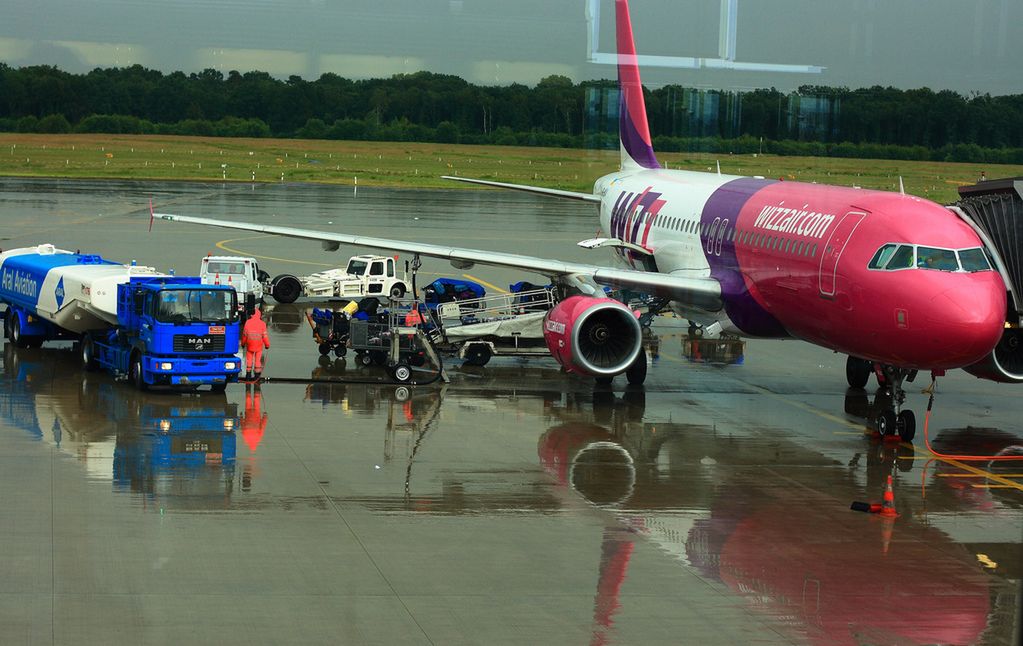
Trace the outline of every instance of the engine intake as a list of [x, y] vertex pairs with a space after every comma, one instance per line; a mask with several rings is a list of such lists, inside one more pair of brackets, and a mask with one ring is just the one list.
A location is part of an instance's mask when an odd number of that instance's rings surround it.
[[569, 371], [594, 376], [612, 376], [622, 373], [634, 362], [642, 348], [642, 333], [636, 314], [620, 302], [612, 299], [583, 296], [573, 296], [561, 302], [549, 312], [544, 322], [544, 334], [548, 349], [558, 362]]
[[1006, 328], [1001, 339], [992, 352], [981, 361], [964, 368], [965, 371], [979, 378], [1006, 383], [1023, 383], [1023, 328]]

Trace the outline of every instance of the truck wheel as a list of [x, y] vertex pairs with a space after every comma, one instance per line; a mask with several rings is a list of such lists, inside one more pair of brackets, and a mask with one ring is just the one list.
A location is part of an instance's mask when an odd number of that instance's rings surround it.
[[356, 356], [356, 360], [359, 365], [364, 366], [369, 366], [373, 364], [373, 357], [367, 352], [357, 352]]
[[390, 371], [392, 378], [399, 383], [406, 383], [411, 380], [412, 374], [412, 370], [410, 366], [404, 362], [400, 362], [393, 367]]
[[379, 366], [384, 366], [387, 362], [387, 353], [377, 350], [373, 350], [375, 351], [370, 351], [369, 355], [371, 358], [372, 363]]
[[334, 355], [338, 358], [342, 358], [346, 356], [347, 352], [347, 348], [343, 345], [339, 345], [333, 348]]
[[144, 379], [141, 357], [141, 355], [137, 353], [132, 356], [129, 372], [129, 378], [134, 387], [140, 391], [145, 391], [149, 388]]
[[80, 348], [83, 367], [86, 371], [96, 371], [98, 367], [95, 358], [95, 346], [91, 337], [87, 334], [82, 337], [80, 344]]
[[402, 283], [398, 282], [393, 285], [392, 286], [389, 292], [389, 296], [391, 300], [400, 299], [404, 296], [406, 292], [406, 286]]
[[476, 343], [466, 348], [464, 356], [465, 362], [470, 365], [477, 366], [485, 366], [493, 355], [488, 345]]
[[28, 339], [22, 334], [20, 318], [17, 314], [13, 314], [13, 321], [10, 326], [10, 332], [9, 339], [14, 346], [20, 348], [24, 348], [29, 346]]
[[295, 302], [302, 293], [302, 285], [298, 278], [292, 275], [285, 274], [275, 277], [272, 282], [271, 291], [271, 295], [280, 303], [289, 304]]

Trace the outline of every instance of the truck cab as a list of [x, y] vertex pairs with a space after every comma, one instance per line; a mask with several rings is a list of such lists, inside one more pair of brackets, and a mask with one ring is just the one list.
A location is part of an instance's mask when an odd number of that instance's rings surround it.
[[264, 293], [264, 283], [268, 282], [269, 277], [265, 272], [261, 271], [256, 260], [250, 257], [222, 256], [207, 256], [202, 259], [199, 276], [203, 284], [214, 285], [227, 285], [233, 287], [237, 292], [241, 301], [245, 301], [246, 297], [251, 295], [257, 303], [262, 300]]
[[[349, 284], [342, 287], [360, 288], [360, 295], [391, 296], [391, 291], [396, 284], [401, 284], [401, 280], [397, 278], [395, 267], [395, 259], [391, 257], [363, 255], [351, 257], [345, 271], [354, 281], [344, 281]], [[343, 288], [337, 296], [355, 296], [355, 294], [346, 294]], [[401, 294], [393, 294], [398, 297], [404, 294], [404, 289], [401, 289]]]
[[132, 278], [129, 282], [118, 285], [118, 326], [104, 334], [84, 334], [81, 345], [83, 362], [87, 368], [102, 366], [117, 375], [124, 376], [142, 391], [150, 386], [193, 387], [208, 385], [215, 391], [223, 390], [226, 384], [237, 380], [241, 364], [236, 355], [239, 347], [238, 299], [234, 289], [226, 285], [203, 285], [198, 277], [161, 277], [157, 278]]

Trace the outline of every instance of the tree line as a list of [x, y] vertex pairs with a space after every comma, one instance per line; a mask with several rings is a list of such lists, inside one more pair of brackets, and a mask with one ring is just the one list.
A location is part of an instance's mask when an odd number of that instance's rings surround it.
[[[576, 84], [564, 76], [548, 76], [535, 85], [478, 86], [454, 76], [424, 72], [397, 75], [387, 79], [352, 80], [328, 73], [311, 82], [294, 75], [282, 81], [262, 72], [164, 73], [137, 65], [72, 74], [50, 66], [11, 67], [0, 62], [0, 131], [55, 133], [69, 132], [302, 138], [617, 148], [618, 91], [613, 81], [588, 81]], [[787, 94], [772, 88], [742, 92], [703, 90], [670, 85], [644, 91], [655, 149], [668, 151], [741, 152], [1006, 163], [1023, 163], [1023, 95], [964, 95], [948, 90], [806, 86]]]

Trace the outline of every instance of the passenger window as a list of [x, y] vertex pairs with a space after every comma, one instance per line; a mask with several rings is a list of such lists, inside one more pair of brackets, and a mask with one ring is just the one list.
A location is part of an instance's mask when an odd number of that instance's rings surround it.
[[924, 247], [917, 247], [917, 267], [924, 269], [932, 269], [942, 271], [958, 271], [959, 267], [955, 252], [953, 250]]
[[370, 276], [382, 276], [384, 272], [383, 262], [378, 261], [371, 263], [370, 272]]
[[804, 244], [801, 240], [797, 246], [797, 255], [802, 255], [804, 250]]
[[868, 264], [868, 269], [883, 269], [887, 263], [891, 258], [898, 246], [895, 244], [887, 244], [880, 247]]
[[395, 273], [394, 262], [392, 258], [387, 261], [387, 277], [394, 277]]
[[960, 262], [964, 271], [971, 272], [990, 270], [991, 266], [982, 247], [962, 250], [958, 252]]
[[885, 266], [886, 271], [910, 268], [913, 266], [914, 250], [911, 245], [900, 245], [891, 258]]
[[816, 243], [812, 245], [810, 256], [815, 258], [817, 249], [817, 244]]

